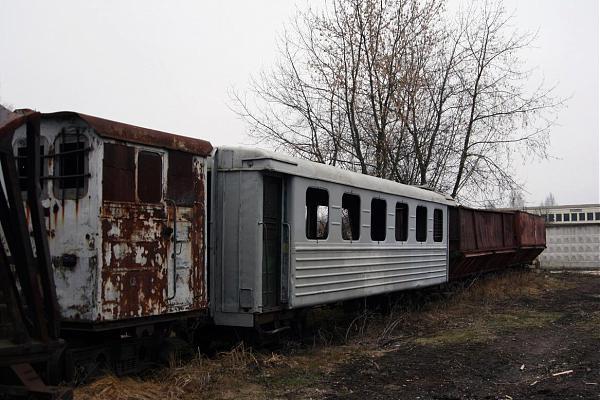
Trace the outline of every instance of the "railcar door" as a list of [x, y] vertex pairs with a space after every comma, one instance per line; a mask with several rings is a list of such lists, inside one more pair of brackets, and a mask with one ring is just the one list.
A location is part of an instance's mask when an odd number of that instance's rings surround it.
[[263, 175], [263, 217], [262, 226], [263, 237], [262, 266], [262, 304], [264, 310], [272, 308], [278, 307], [280, 303], [281, 292], [280, 291], [282, 255], [283, 207], [283, 178], [277, 176], [267, 175]]

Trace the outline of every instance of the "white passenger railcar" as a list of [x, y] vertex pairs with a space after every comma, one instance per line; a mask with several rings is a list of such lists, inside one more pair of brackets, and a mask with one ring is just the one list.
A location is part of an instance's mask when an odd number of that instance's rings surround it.
[[220, 147], [214, 155], [212, 168], [211, 243], [210, 255], [211, 309], [216, 323], [225, 325], [254, 326], [285, 315], [285, 311], [407, 289], [439, 284], [448, 281], [448, 207], [456, 204], [452, 199], [434, 192], [275, 153], [252, 148]]

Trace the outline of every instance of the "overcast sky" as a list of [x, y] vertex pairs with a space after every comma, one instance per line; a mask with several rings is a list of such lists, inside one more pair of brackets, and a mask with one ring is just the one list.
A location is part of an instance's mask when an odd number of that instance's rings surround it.
[[[32, 108], [44, 112], [72, 110], [142, 126], [210, 140], [214, 145], [251, 143], [246, 135], [247, 127], [230, 109], [229, 94], [233, 88], [243, 93], [251, 77], [272, 65], [276, 57], [276, 38], [298, 7], [306, 7], [306, 1], [156, 1], [0, 1], [0, 102], [16, 108]], [[600, 203], [599, 143], [598, 0], [505, 0], [506, 9], [514, 10], [516, 27], [539, 32], [534, 48], [525, 54], [527, 65], [538, 67], [538, 76], [550, 85], [558, 84], [557, 95], [570, 98], [551, 135], [551, 159], [517, 166], [520, 179], [526, 183], [526, 199], [529, 205], [537, 205], [552, 191], [560, 204]]]

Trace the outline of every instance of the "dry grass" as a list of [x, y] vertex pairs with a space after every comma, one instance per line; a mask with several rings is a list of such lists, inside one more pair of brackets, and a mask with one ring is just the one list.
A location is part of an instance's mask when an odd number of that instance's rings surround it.
[[[494, 313], [494, 305], [530, 297], [538, 297], [551, 290], [566, 288], [566, 284], [557, 277], [529, 272], [515, 272], [477, 280], [449, 294], [443, 291], [400, 295], [394, 305], [383, 311], [366, 307], [349, 316], [338, 308], [318, 310], [312, 318], [315, 325], [311, 347], [304, 345], [299, 351], [270, 353], [256, 352], [242, 343], [230, 350], [210, 359], [201, 356], [184, 363], [173, 360], [170, 367], [162, 369], [142, 378], [106, 376], [75, 391], [76, 399], [119, 400], [191, 399], [231, 399], [244, 398], [253, 399], [322, 397], [323, 377], [335, 370], [340, 364], [357, 357], [364, 357], [376, 365], [376, 359], [390, 349], [401, 344], [435, 346], [464, 342], [493, 340], [497, 335], [515, 329], [542, 327], [560, 318], [560, 313], [534, 313], [520, 308], [510, 314]], [[596, 319], [591, 325], [598, 326]]]

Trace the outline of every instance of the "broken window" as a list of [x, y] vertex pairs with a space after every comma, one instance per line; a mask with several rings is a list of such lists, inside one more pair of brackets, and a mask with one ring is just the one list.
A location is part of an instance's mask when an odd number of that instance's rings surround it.
[[160, 154], [147, 151], [140, 151], [138, 155], [137, 182], [137, 192], [139, 201], [145, 203], [159, 203], [162, 198], [162, 158]]
[[306, 192], [306, 235], [308, 239], [326, 239], [328, 236], [328, 224], [329, 204], [328, 193], [325, 189], [312, 188], [308, 188]]
[[442, 242], [443, 238], [443, 211], [440, 209], [434, 209], [433, 230], [433, 238], [434, 242]]
[[395, 218], [395, 237], [396, 241], [407, 241], [408, 237], [408, 205], [404, 203], [400, 203], [396, 203]]
[[87, 144], [88, 142], [86, 137], [78, 132], [73, 134], [62, 132], [58, 137], [55, 144], [55, 151], [54, 158], [55, 162], [54, 177], [53, 175], [54, 182], [55, 194], [58, 198], [65, 199], [77, 199], [82, 197], [86, 194], [89, 174], [88, 171], [88, 154], [90, 149]]
[[131, 202], [135, 201], [134, 191], [135, 185], [135, 148], [121, 144], [105, 143], [104, 148], [103, 173], [103, 199], [108, 201]]
[[167, 197], [175, 202], [176, 206], [185, 206], [192, 207], [196, 198], [195, 195], [197, 188], [195, 188], [195, 175], [193, 167], [193, 155], [188, 153], [171, 150], [168, 155], [167, 188]]
[[423, 242], [427, 241], [427, 208], [423, 206], [417, 206], [416, 211], [416, 241]]
[[[19, 178], [19, 186], [21, 191], [27, 191], [28, 177], [29, 176], [28, 171], [27, 148], [28, 147], [22, 146], [17, 148], [17, 171]], [[39, 174], [40, 180], [40, 187], [44, 188], [43, 187], [45, 172], [45, 166], [44, 147], [42, 144], [40, 147], [40, 170]]]
[[360, 236], [360, 197], [346, 192], [342, 197], [341, 220], [342, 238], [345, 240], [358, 240]]
[[384, 241], [386, 237], [386, 201], [382, 199], [373, 198], [371, 204], [371, 239], [374, 241]]

